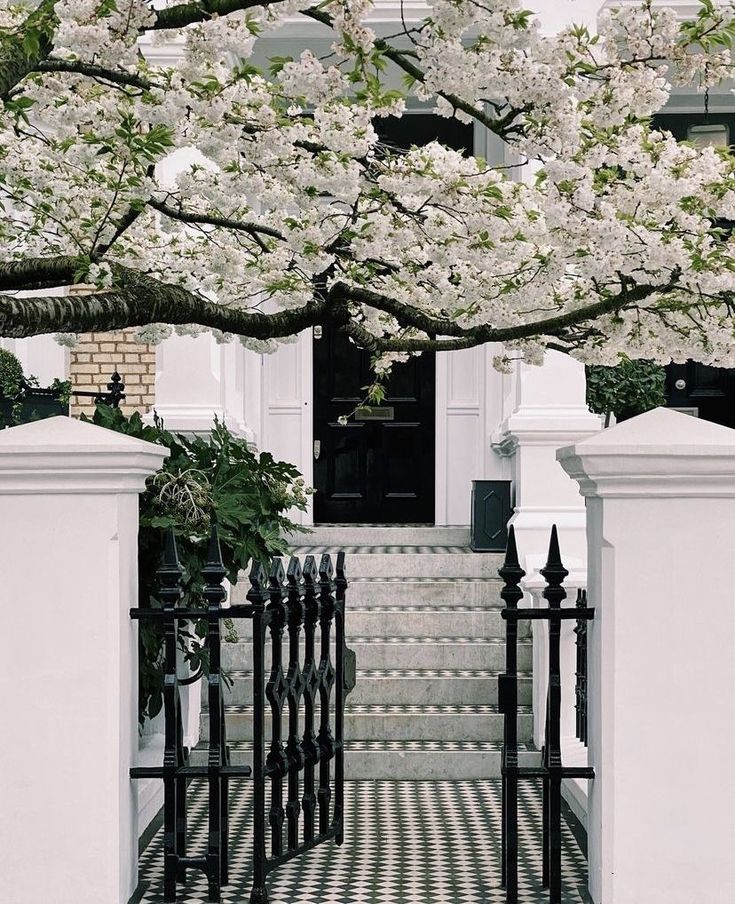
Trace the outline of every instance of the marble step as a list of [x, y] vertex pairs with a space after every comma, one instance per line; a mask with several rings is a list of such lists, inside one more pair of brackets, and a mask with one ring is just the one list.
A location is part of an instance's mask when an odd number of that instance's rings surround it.
[[[294, 548], [294, 554], [303, 557], [308, 554], [314, 555], [318, 562], [324, 552], [330, 552], [334, 562], [339, 549], [344, 549], [346, 556], [346, 571], [348, 578], [364, 577], [397, 578], [407, 579], [412, 577], [431, 578], [497, 578], [503, 559], [502, 554], [474, 553], [467, 547], [390, 546], [370, 548], [366, 547], [328, 547], [311, 545]], [[284, 557], [284, 568], [288, 563], [288, 558]]]
[[[453, 669], [419, 669], [411, 670], [399, 669], [385, 670], [376, 669], [372, 670], [358, 670], [357, 683], [348, 698], [350, 704], [497, 704], [498, 690], [498, 672], [487, 670]], [[226, 686], [224, 692], [226, 704], [246, 705], [252, 703], [252, 673], [245, 671], [230, 672], [231, 687]], [[519, 678], [519, 704], [530, 705], [532, 697], [532, 681], [529, 673], [522, 673]], [[206, 686], [203, 682], [203, 694], [206, 701]]]
[[437, 546], [468, 546], [470, 541], [470, 530], [468, 526], [390, 525], [335, 525], [325, 524], [292, 534], [286, 538], [291, 546], [326, 546], [330, 547], [357, 546], [367, 546], [371, 547], [397, 545], [418, 546], [430, 545]]
[[[345, 737], [370, 741], [387, 739], [391, 741], [420, 740], [501, 741], [503, 734], [503, 717], [494, 704], [355, 704], [348, 702], [345, 708]], [[230, 705], [225, 710], [227, 737], [233, 741], [251, 739], [253, 735], [253, 716], [251, 707]], [[533, 726], [530, 708], [524, 707], [519, 710], [518, 725], [519, 741], [531, 741]], [[205, 710], [201, 716], [201, 738], [208, 737], [208, 714]], [[266, 738], [270, 733], [270, 713], [267, 708], [265, 724]]]
[[[454, 634], [471, 637], [505, 637], [505, 625], [500, 608], [461, 606], [420, 605], [397, 607], [386, 605], [375, 605], [348, 609], [346, 613], [346, 628], [349, 636], [412, 636], [419, 633], [425, 636], [445, 637]], [[519, 623], [519, 637], [530, 636], [530, 622]]]
[[[452, 669], [461, 664], [462, 668], [499, 670], [505, 667], [505, 644], [500, 638], [463, 637], [434, 637], [422, 635], [409, 637], [371, 636], [350, 636], [347, 644], [356, 652], [358, 669]], [[225, 671], [252, 669], [252, 644], [241, 641], [236, 643], [223, 643], [222, 648], [222, 665]], [[532, 647], [531, 642], [518, 642], [518, 668], [523, 671], [530, 670]]]
[[[435, 604], [441, 606], [501, 606], [500, 591], [504, 583], [497, 577], [481, 578], [423, 578], [419, 577], [407, 578], [360, 578], [350, 575], [347, 596], [348, 610], [369, 606], [389, 606], [398, 607]], [[244, 573], [231, 591], [231, 603], [244, 603], [249, 586], [248, 578]]]
[[[349, 780], [373, 779], [416, 780], [458, 780], [500, 777], [502, 749], [500, 743], [488, 741], [385, 741], [347, 740], [345, 755], [345, 777]], [[232, 764], [252, 763], [252, 745], [248, 742], [234, 742], [229, 744]], [[540, 765], [540, 753], [527, 746], [521, 746], [519, 757], [520, 766]], [[207, 745], [200, 745], [191, 752], [192, 765], [206, 765]]]

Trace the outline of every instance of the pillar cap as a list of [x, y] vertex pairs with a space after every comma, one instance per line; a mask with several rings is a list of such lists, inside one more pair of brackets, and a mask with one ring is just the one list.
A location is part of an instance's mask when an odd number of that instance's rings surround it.
[[0, 431], [0, 494], [55, 493], [92, 493], [121, 492], [140, 493], [144, 488], [146, 478], [160, 468], [170, 452], [164, 447], [66, 416], [57, 416], [9, 428]]
[[557, 459], [566, 472], [579, 483], [582, 496], [647, 496], [710, 497], [735, 496], [735, 430], [665, 408], [656, 408], [572, 445], [557, 449]]

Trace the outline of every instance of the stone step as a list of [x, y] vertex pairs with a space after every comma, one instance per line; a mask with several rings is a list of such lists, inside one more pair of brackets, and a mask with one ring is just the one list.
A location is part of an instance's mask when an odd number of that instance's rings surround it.
[[[501, 761], [502, 749], [500, 743], [485, 741], [423, 741], [347, 740], [345, 755], [345, 776], [347, 780], [378, 779], [411, 780], [498, 778], [501, 774]], [[248, 764], [252, 762], [252, 745], [248, 742], [234, 742], [229, 745], [232, 764]], [[528, 747], [521, 749], [519, 755], [520, 766], [540, 765], [540, 753]], [[201, 745], [191, 752], [191, 765], [205, 765], [207, 761], [207, 747]]]
[[[360, 578], [350, 575], [347, 596], [348, 612], [357, 607], [386, 605], [396, 607], [434, 604], [444, 606], [501, 606], [500, 591], [503, 585], [499, 578], [425, 578], [415, 577], [406, 579], [398, 577], [390, 578]], [[238, 583], [231, 590], [231, 603], [244, 603], [249, 586], [246, 574], [242, 574]]]
[[[498, 672], [487, 670], [453, 669], [421, 669], [409, 670], [401, 669], [375, 670], [357, 670], [357, 684], [348, 697], [350, 704], [497, 704], [498, 690]], [[243, 706], [252, 703], [252, 673], [245, 671], [230, 672], [231, 686], [224, 689], [225, 703]], [[519, 678], [519, 704], [530, 705], [532, 697], [532, 685], [530, 673], [522, 673]], [[203, 694], [206, 701], [206, 684], [203, 683]]]
[[[386, 605], [378, 605], [348, 609], [346, 615], [346, 626], [348, 634], [354, 636], [413, 636], [419, 633], [425, 636], [445, 637], [454, 634], [472, 637], [494, 637], [503, 638], [505, 634], [505, 625], [500, 608], [486, 608], [466, 606], [450, 606], [420, 605], [397, 607]], [[519, 637], [530, 636], [530, 622], [519, 623]]]
[[[488, 704], [356, 704], [348, 703], [345, 708], [345, 737], [367, 740], [433, 740], [502, 741], [503, 719], [496, 706]], [[253, 735], [253, 714], [250, 706], [227, 706], [225, 714], [228, 740], [250, 740]], [[533, 727], [530, 709], [522, 707], [518, 719], [519, 741], [531, 740]], [[205, 710], [201, 717], [201, 737], [208, 737], [208, 714]], [[270, 711], [266, 709], [266, 738], [270, 732]]]
[[[433, 577], [454, 578], [497, 578], [504, 557], [499, 554], [474, 553], [466, 547], [441, 547], [439, 552], [436, 547], [410, 546], [362, 547], [342, 547], [302, 546], [294, 549], [294, 554], [303, 557], [309, 554], [314, 555], [318, 562], [323, 553], [329, 552], [335, 562], [337, 553], [342, 548], [346, 554], [346, 571], [348, 578], [359, 577], [378, 577], [385, 578], [396, 577], [404, 579], [414, 577], [429, 578]], [[284, 557], [284, 568], [288, 563], [288, 558]]]
[[[498, 670], [504, 668], [505, 646], [503, 641], [497, 638], [459, 637], [431, 637], [422, 635], [413, 637], [395, 637], [383, 636], [375, 637], [353, 636], [348, 639], [348, 644], [356, 653], [358, 669], [453, 669], [460, 663], [464, 668]], [[222, 666], [226, 671], [237, 670], [248, 670], [252, 668], [252, 644], [241, 641], [237, 643], [223, 643], [222, 648]], [[523, 671], [530, 670], [532, 646], [530, 642], [520, 642], [518, 646], [518, 668]]]
[[468, 526], [390, 525], [337, 525], [326, 524], [316, 526], [311, 529], [297, 532], [286, 538], [291, 546], [326, 546], [330, 547], [359, 546], [373, 547], [398, 545], [417, 546], [468, 546], [470, 541], [470, 530]]

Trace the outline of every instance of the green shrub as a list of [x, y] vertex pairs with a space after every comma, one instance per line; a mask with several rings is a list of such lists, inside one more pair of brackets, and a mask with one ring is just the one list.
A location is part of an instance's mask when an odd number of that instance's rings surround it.
[[13, 400], [19, 397], [22, 391], [24, 383], [24, 375], [22, 366], [19, 360], [12, 352], [0, 348], [0, 393], [5, 399]]
[[[141, 607], [158, 606], [155, 573], [161, 559], [163, 528], [174, 527], [183, 571], [184, 606], [200, 605], [201, 569], [205, 565], [211, 514], [215, 514], [227, 577], [233, 584], [254, 559], [267, 563], [271, 556], [287, 551], [283, 534], [296, 526], [285, 514], [291, 508], [305, 509], [309, 491], [295, 466], [276, 460], [268, 452], [254, 453], [245, 440], [232, 434], [223, 423], [216, 422], [210, 436], [190, 438], [166, 431], [158, 417], [153, 425], [145, 425], [137, 412], [128, 418], [119, 410], [100, 403], [96, 409], [92, 423], [166, 447], [171, 451], [161, 470], [150, 478], [140, 501], [139, 564], [139, 600]], [[161, 627], [143, 619], [140, 624], [140, 675], [139, 716], [141, 724], [145, 717], [153, 718], [161, 709], [163, 668]], [[203, 642], [207, 627], [205, 620], [195, 623], [180, 623], [178, 641], [184, 657], [194, 672], [207, 673], [208, 657]], [[224, 626], [234, 640], [232, 622]]]
[[666, 372], [664, 367], [654, 362], [645, 360], [633, 360], [621, 355], [621, 363], [616, 366], [586, 366], [586, 394], [588, 407], [594, 413], [604, 415], [606, 419], [605, 426], [609, 423], [610, 415], [614, 414], [617, 418], [634, 416], [665, 404], [665, 384]]

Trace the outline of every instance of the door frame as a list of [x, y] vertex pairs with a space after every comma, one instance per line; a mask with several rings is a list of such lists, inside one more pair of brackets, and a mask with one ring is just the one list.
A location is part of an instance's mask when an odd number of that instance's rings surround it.
[[[472, 476], [479, 478], [484, 476], [490, 454], [489, 432], [496, 426], [489, 424], [486, 409], [490, 394], [488, 390], [494, 374], [488, 373], [490, 358], [487, 347], [480, 349], [467, 352], [437, 353], [435, 379], [434, 482], [434, 524], [441, 526], [448, 523], [449, 498], [451, 478], [449, 473], [450, 421], [453, 417], [464, 418], [475, 424], [476, 441], [482, 444], [480, 452], [481, 472]], [[307, 485], [313, 485], [314, 476], [313, 455], [315, 408], [313, 392], [313, 330], [309, 329], [300, 334], [298, 341], [301, 351], [303, 401], [302, 436], [302, 472]], [[485, 131], [475, 122], [474, 129], [474, 154], [499, 163], [506, 163], [506, 146], [494, 135]], [[456, 398], [449, 385], [456, 368], [471, 371], [476, 390], [465, 397]], [[431, 104], [413, 103], [404, 115], [409, 116], [434, 112]], [[313, 504], [310, 500], [307, 512], [301, 514], [301, 523], [314, 526]], [[470, 509], [468, 488], [467, 513], [465, 524], [469, 524]]]

